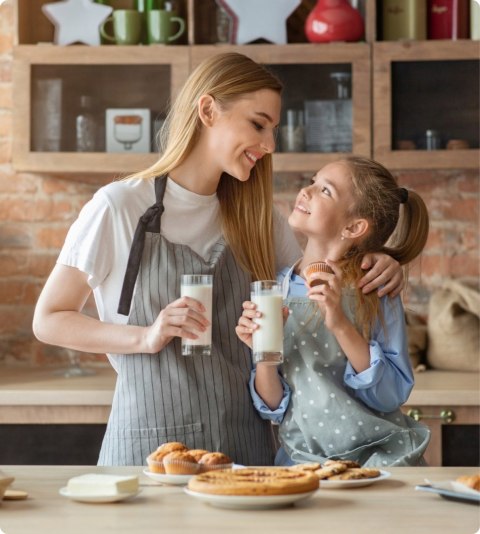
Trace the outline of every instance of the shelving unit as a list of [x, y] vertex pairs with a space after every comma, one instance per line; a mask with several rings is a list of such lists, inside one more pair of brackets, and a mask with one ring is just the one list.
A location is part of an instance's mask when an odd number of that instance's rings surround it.
[[[217, 32], [212, 24], [216, 2], [210, 0], [179, 0], [175, 3], [180, 15], [186, 17], [188, 30], [181, 45], [169, 46], [111, 46], [88, 47], [81, 45], [59, 47], [52, 45], [53, 27], [41, 12], [41, 6], [51, 0], [17, 0], [18, 43], [14, 52], [14, 133], [13, 163], [16, 170], [67, 176], [83, 180], [98, 180], [103, 176], [121, 175], [146, 167], [156, 160], [155, 152], [139, 154], [107, 153], [100, 147], [98, 152], [86, 153], [75, 152], [72, 135], [79, 96], [87, 90], [96, 97], [100, 115], [109, 107], [151, 108], [152, 115], [163, 114], [193, 68], [204, 58], [221, 51], [238, 51], [270, 66], [285, 83], [284, 109], [297, 104], [299, 99], [328, 99], [329, 74], [333, 69], [352, 73], [352, 152], [374, 157], [392, 169], [409, 168], [477, 168], [480, 157], [478, 134], [478, 88], [479, 42], [470, 41], [375, 42], [377, 0], [365, 0], [365, 42], [318, 44], [306, 43], [303, 31], [305, 18], [315, 4], [316, 0], [304, 0], [287, 21], [289, 45], [255, 44], [246, 45], [214, 44]], [[32, 134], [35, 100], [35, 80], [43, 77], [61, 77], [66, 88], [62, 110], [62, 146], [59, 152], [35, 152]], [[397, 150], [396, 143], [407, 136], [418, 138], [429, 127], [447, 130], [446, 125], [435, 126], [428, 113], [435, 119], [455, 116], [458, 123], [448, 135], [469, 140], [471, 149], [426, 151], [418, 144], [418, 150]], [[310, 172], [339, 157], [337, 152], [316, 152], [286, 153], [277, 152], [274, 156], [274, 171], [279, 172]], [[433, 64], [432, 71], [449, 79], [448, 92], [444, 83], [437, 81], [419, 91], [415, 89], [424, 80], [422, 67]], [[455, 85], [455, 76], [449, 76], [444, 66], [453, 66], [451, 72], [458, 72], [458, 66], [466, 65], [466, 76]], [[405, 121], [405, 110], [416, 109], [413, 117], [419, 132], [413, 132], [411, 122]], [[129, 0], [115, 0], [115, 7], [127, 7]], [[451, 106], [460, 96], [458, 109]]]
[[[373, 156], [391, 169], [419, 168], [478, 168], [480, 160], [479, 139], [479, 83], [480, 45], [477, 41], [462, 40], [456, 41], [381, 42], [373, 44]], [[426, 129], [437, 129], [441, 136], [441, 150], [425, 151], [424, 139]], [[451, 150], [445, 149], [448, 139], [462, 139], [469, 143], [471, 149]], [[412, 141], [418, 147], [414, 150], [399, 150], [399, 140]]]

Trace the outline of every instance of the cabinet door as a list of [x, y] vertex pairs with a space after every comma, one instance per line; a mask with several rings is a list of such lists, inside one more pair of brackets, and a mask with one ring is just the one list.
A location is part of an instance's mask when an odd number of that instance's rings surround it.
[[[337, 159], [346, 152], [369, 156], [371, 148], [370, 136], [370, 47], [364, 43], [334, 43], [326, 45], [296, 44], [288, 45], [269, 45], [227, 46], [217, 47], [208, 45], [191, 47], [192, 67], [196, 66], [204, 59], [214, 54], [224, 51], [234, 51], [245, 54], [256, 61], [267, 65], [284, 82], [283, 109], [281, 127], [286, 123], [286, 113], [288, 109], [304, 112], [305, 126], [305, 149], [301, 152], [282, 152], [286, 148], [279, 142], [273, 159], [275, 172], [314, 172], [328, 162]], [[346, 98], [339, 99], [334, 74], [346, 75], [349, 80]], [[339, 136], [339, 125], [343, 125], [341, 138]]]
[[[80, 46], [58, 47], [46, 46], [18, 46], [14, 53], [14, 137], [13, 162], [16, 170], [84, 177], [107, 176], [129, 173], [146, 167], [156, 160], [155, 126], [160, 124], [170, 100], [175, 97], [189, 74], [189, 57], [187, 48], [178, 46], [161, 47], [115, 46], [91, 47]], [[76, 142], [76, 118], [82, 111], [80, 104], [83, 95], [88, 95], [93, 105], [96, 144], [92, 152], [78, 152]], [[114, 113], [107, 122], [107, 110], [132, 110], [123, 114], [121, 121]], [[113, 136], [119, 146], [109, 146], [106, 141], [107, 135]], [[136, 140], [139, 135], [142, 144]]]
[[429, 427], [431, 431], [431, 439], [424, 457], [429, 466], [480, 466], [479, 447], [479, 431], [480, 427], [479, 410], [478, 406], [424, 406], [412, 405], [403, 407], [402, 411], [420, 421]]
[[[479, 59], [478, 42], [465, 41], [438, 41], [374, 43], [373, 48], [373, 103], [374, 125], [373, 135], [374, 157], [391, 169], [419, 168], [478, 168], [480, 158], [479, 141]], [[430, 144], [433, 135], [434, 149]]]

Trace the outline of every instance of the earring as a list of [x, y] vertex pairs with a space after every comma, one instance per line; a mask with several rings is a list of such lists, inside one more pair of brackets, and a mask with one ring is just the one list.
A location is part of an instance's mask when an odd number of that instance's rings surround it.
[[344, 241], [345, 240], [345, 236], [342, 234], [341, 236], [341, 240]]

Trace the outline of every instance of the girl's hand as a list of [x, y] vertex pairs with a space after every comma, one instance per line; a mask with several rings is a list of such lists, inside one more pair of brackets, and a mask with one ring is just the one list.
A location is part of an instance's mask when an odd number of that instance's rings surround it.
[[235, 329], [236, 333], [240, 340], [244, 343], [252, 350], [252, 337], [253, 331], [260, 327], [252, 320], [256, 317], [261, 317], [261, 313], [257, 309], [256, 304], [250, 301], [244, 301], [242, 307], [243, 307], [243, 311], [238, 321], [238, 325]]
[[205, 331], [210, 324], [204, 315], [205, 309], [203, 305], [198, 301], [189, 297], [182, 297], [167, 305], [159, 314], [156, 320], [151, 326], [146, 328], [146, 336], [145, 341], [148, 353], [157, 353], [171, 341], [175, 337], [180, 337], [190, 339], [198, 339], [198, 334]]
[[342, 291], [342, 271], [334, 262], [327, 260], [326, 262], [332, 269], [335, 273], [319, 273], [318, 277], [325, 281], [325, 283], [311, 287], [308, 291], [308, 297], [312, 300], [316, 301], [324, 317], [325, 324], [328, 329], [332, 331], [339, 326], [343, 324], [346, 319], [341, 303]]
[[359, 280], [359, 288], [362, 288], [363, 293], [368, 293], [376, 289], [378, 290], [378, 297], [388, 295], [392, 298], [400, 294], [404, 286], [404, 275], [401, 265], [391, 257], [382, 253], [372, 253], [366, 254], [362, 262], [362, 268], [369, 271]]

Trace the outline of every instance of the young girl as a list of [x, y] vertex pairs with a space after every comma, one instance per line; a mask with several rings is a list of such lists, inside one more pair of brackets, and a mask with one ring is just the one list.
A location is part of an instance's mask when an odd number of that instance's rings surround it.
[[[291, 267], [280, 271], [278, 278], [282, 283], [289, 315], [285, 325], [283, 379], [275, 367], [258, 363], [250, 384], [255, 406], [262, 417], [280, 423], [279, 435], [281, 446], [275, 462], [279, 465], [309, 461], [322, 462], [330, 458], [352, 459], [365, 466], [414, 465], [420, 462], [429, 440], [429, 432], [426, 427], [403, 415], [399, 408], [407, 399], [414, 383], [407, 347], [404, 313], [400, 299], [378, 298], [376, 294], [364, 295], [354, 288], [361, 275], [361, 257], [368, 252], [385, 252], [404, 264], [410, 262], [423, 250], [428, 234], [428, 212], [422, 200], [415, 192], [398, 187], [392, 175], [380, 164], [364, 158], [351, 157], [327, 165], [316, 174], [311, 185], [301, 190], [289, 220], [290, 226], [306, 236], [307, 242], [303, 257]], [[253, 320], [258, 314], [253, 303], [247, 301], [237, 327], [238, 336], [251, 347], [251, 333], [258, 327]], [[318, 273], [312, 277], [326, 282], [308, 287], [303, 277], [304, 268], [317, 260], [326, 260], [333, 273]]]
[[[272, 464], [274, 451], [269, 423], [260, 418], [251, 404], [247, 385], [251, 369], [249, 350], [236, 337], [235, 328], [241, 304], [248, 296], [250, 280], [273, 277], [276, 265], [286, 265], [300, 256], [300, 250], [288, 225], [272, 208], [272, 158], [275, 134], [280, 117], [281, 83], [267, 70], [242, 54], [227, 53], [209, 58], [191, 74], [168, 115], [160, 158], [151, 168], [100, 189], [84, 208], [70, 230], [64, 246], [35, 308], [34, 333], [44, 342], [82, 351], [106, 353], [118, 376], [112, 408], [99, 460], [102, 465], [143, 465], [147, 455], [165, 441], [183, 441], [188, 447], [222, 451], [239, 463], [257, 465]], [[182, 274], [213, 274], [214, 283], [212, 356], [182, 357], [180, 338], [196, 339], [208, 324], [201, 303], [188, 297], [180, 298], [180, 278]], [[365, 259], [373, 267], [364, 280], [366, 291], [388, 279], [385, 291], [396, 293], [402, 284], [397, 262], [384, 255]], [[98, 320], [81, 312], [92, 290], [98, 310]]]

